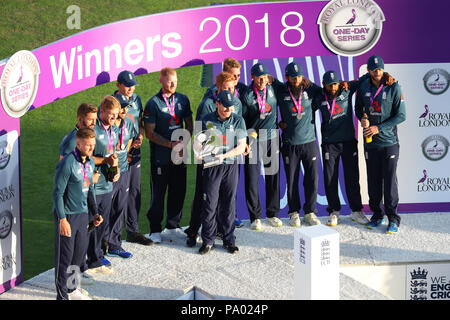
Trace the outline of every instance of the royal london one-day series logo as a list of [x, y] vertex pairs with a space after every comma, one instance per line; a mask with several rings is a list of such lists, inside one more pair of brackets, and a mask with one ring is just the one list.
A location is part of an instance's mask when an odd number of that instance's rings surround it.
[[384, 14], [379, 6], [373, 0], [332, 0], [322, 10], [318, 18], [320, 37], [329, 50], [339, 55], [348, 56], [353, 56], [360, 55], [370, 50], [378, 41], [381, 35], [382, 29], [382, 24], [385, 20]]
[[440, 68], [436, 68], [431, 70], [426, 73], [423, 79], [425, 88], [430, 94], [436, 95], [443, 94], [448, 88], [450, 84], [450, 77], [449, 73], [445, 70]]
[[40, 67], [37, 59], [32, 52], [26, 50], [22, 50], [15, 53], [7, 62], [0, 79], [1, 101], [4, 109], [9, 116], [16, 118], [20, 117], [26, 113], [33, 103], [36, 96], [39, 82]]

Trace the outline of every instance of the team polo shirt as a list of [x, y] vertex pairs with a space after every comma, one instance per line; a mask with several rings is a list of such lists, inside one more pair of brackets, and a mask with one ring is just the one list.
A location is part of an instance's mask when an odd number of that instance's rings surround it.
[[[87, 157], [84, 164], [76, 154], [73, 149], [72, 152], [66, 155], [57, 165], [54, 179], [53, 200], [53, 209], [60, 219], [66, 218], [66, 214], [73, 214], [88, 213], [88, 206], [96, 213], [97, 211], [94, 186], [92, 179], [95, 165], [92, 158]], [[77, 150], [78, 156], [80, 154]]]
[[113, 95], [120, 102], [122, 107], [127, 106], [128, 106], [128, 111], [127, 115], [130, 115], [134, 124], [135, 128], [136, 131], [139, 132], [139, 118], [142, 118], [143, 112], [143, 108], [140, 96], [134, 93], [133, 94], [130, 98], [126, 97], [126, 96], [121, 94], [117, 91], [115, 91]]
[[[227, 119], [223, 121], [220, 118], [217, 111], [215, 111], [206, 115], [202, 118], [202, 130], [212, 130], [210, 131], [214, 136], [213, 143], [222, 147], [222, 153], [225, 153], [233, 149], [237, 146], [238, 140], [243, 139], [247, 137], [247, 131], [244, 119], [240, 116], [234, 113], [231, 113], [231, 116]], [[231, 157], [226, 159], [225, 158], [225, 163], [229, 162], [230, 163], [236, 161], [236, 157]]]
[[[378, 88], [372, 85], [369, 78], [360, 84], [357, 94], [355, 105], [355, 113], [359, 120], [366, 112], [369, 119], [370, 125], [378, 125], [379, 134], [373, 135], [371, 143], [365, 143], [365, 148], [374, 148], [394, 145], [398, 143], [397, 129], [396, 125], [406, 120], [406, 109], [400, 85], [396, 83], [388, 87], [385, 83], [377, 95]], [[373, 97], [373, 102], [371, 105], [371, 97]]]
[[[298, 111], [288, 89], [288, 84], [277, 80], [273, 83], [276, 88], [278, 104], [280, 109], [281, 120], [286, 123], [287, 127], [282, 132], [282, 142], [291, 145], [298, 145], [308, 143], [316, 140], [315, 125], [315, 117], [312, 102], [314, 97], [320, 93], [322, 89], [313, 83], [309, 88], [304, 88], [301, 92], [301, 100], [300, 104], [303, 108]], [[298, 96], [294, 96], [294, 97], [298, 103], [299, 98]], [[302, 118], [298, 119], [298, 114], [300, 114]]]
[[[265, 108], [266, 109], [263, 115], [262, 115], [259, 107], [257, 95], [253, 88], [254, 82], [252, 81], [251, 85], [247, 89], [242, 97], [243, 109], [243, 115], [247, 128], [256, 130], [258, 134], [258, 139], [261, 141], [269, 140], [276, 136], [275, 130], [277, 130], [277, 100], [275, 91], [272, 85], [267, 85]], [[267, 137], [263, 137], [259, 131], [261, 129], [267, 130]], [[264, 90], [258, 90], [259, 95], [263, 99]]]
[[117, 128], [118, 138], [118, 142], [116, 146], [116, 153], [118, 157], [120, 171], [123, 172], [128, 171], [129, 167], [128, 158], [128, 152], [127, 148], [129, 141], [137, 137], [139, 133], [137, 132], [133, 122], [129, 117], [125, 117], [121, 122], [120, 126]]
[[76, 134], [79, 129], [76, 125], [75, 128], [64, 137], [60, 145], [59, 149], [59, 153], [61, 156], [65, 156], [71, 152], [73, 151], [76, 146]]
[[[108, 157], [116, 151], [116, 147], [118, 143], [118, 128], [114, 125], [109, 127], [107, 131], [106, 131], [101, 122], [100, 118], [98, 118], [95, 125], [94, 129], [96, 136], [96, 143], [94, 151], [93, 156], [100, 157]], [[107, 164], [101, 164], [103, 165], [96, 166], [96, 168], [100, 174], [98, 181], [95, 186], [96, 190], [96, 194], [105, 194], [113, 191], [113, 182], [111, 182], [106, 179], [107, 175], [107, 171], [110, 166]], [[112, 137], [112, 150], [109, 146], [109, 141], [108, 137]]]
[[[150, 123], [155, 124], [155, 132], [167, 140], [172, 140], [171, 138], [172, 134], [175, 130], [183, 128], [183, 119], [192, 116], [192, 112], [190, 106], [190, 102], [187, 96], [177, 92], [167, 99], [171, 106], [174, 100], [175, 104], [174, 110], [176, 118], [173, 119], [163, 97], [162, 91], [161, 91], [148, 100], [145, 107], [143, 119], [145, 123]], [[158, 165], [169, 165], [171, 161], [171, 148], [159, 145], [150, 141], [151, 159], [152, 162]]]
[[[210, 87], [209, 95], [205, 95], [197, 110], [196, 119], [196, 121], [200, 121], [205, 115], [215, 111], [216, 109], [217, 93], [217, 89], [214, 85], [214, 88]], [[235, 99], [236, 103], [234, 107], [233, 113], [237, 114], [242, 117], [242, 110], [243, 112], [241, 100], [240, 102], [239, 98], [239, 94], [237, 90], [235, 90], [235, 97], [238, 99]]]

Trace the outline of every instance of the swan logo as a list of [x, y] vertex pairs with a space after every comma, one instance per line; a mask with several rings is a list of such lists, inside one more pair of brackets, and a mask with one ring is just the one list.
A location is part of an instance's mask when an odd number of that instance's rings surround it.
[[421, 145], [424, 156], [429, 160], [434, 161], [438, 161], [444, 158], [448, 152], [449, 142], [446, 138], [440, 135], [432, 135], [427, 138], [423, 141]]
[[10, 233], [12, 228], [13, 222], [13, 216], [11, 212], [12, 211], [6, 210], [0, 213], [0, 239], [5, 239]]
[[430, 70], [426, 73], [423, 79], [426, 91], [433, 95], [439, 95], [444, 93], [448, 89], [450, 82], [450, 76], [448, 72], [443, 69], [438, 68]]
[[14, 54], [7, 62], [0, 79], [1, 100], [3, 107], [8, 115], [15, 118], [19, 118], [28, 111], [35, 99], [38, 87], [40, 70], [39, 64], [37, 59], [32, 52], [25, 50], [21, 50]]
[[382, 24], [385, 20], [385, 16], [381, 9], [373, 0], [361, 1], [352, 1], [334, 0], [328, 2], [319, 15], [317, 22], [321, 38], [327, 48], [338, 55], [349, 56], [358, 56], [370, 50], [378, 41], [381, 35], [382, 29]]
[[12, 150], [12, 146], [5, 140], [1, 141], [0, 142], [0, 170], [5, 169], [8, 164], [11, 156]]

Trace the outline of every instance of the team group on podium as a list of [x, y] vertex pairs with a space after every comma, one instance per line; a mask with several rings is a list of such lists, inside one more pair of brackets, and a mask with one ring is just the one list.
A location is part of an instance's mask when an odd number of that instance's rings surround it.
[[[301, 227], [301, 210], [307, 225], [321, 224], [316, 215], [319, 152], [315, 129], [315, 114], [318, 109], [321, 115], [321, 142], [324, 181], [329, 215], [327, 226], [338, 225], [341, 206], [338, 193], [339, 164], [342, 160], [346, 193], [351, 211], [351, 218], [371, 229], [383, 225], [385, 215], [389, 221], [386, 233], [397, 233], [401, 222], [397, 210], [399, 200], [396, 171], [399, 155], [397, 127], [406, 117], [405, 105], [400, 86], [384, 69], [383, 58], [373, 55], [367, 62], [368, 73], [353, 82], [341, 81], [337, 72], [330, 70], [323, 75], [322, 88], [305, 78], [301, 66], [293, 61], [285, 67], [285, 79], [277, 79], [270, 75], [263, 64], [257, 63], [251, 67], [252, 83], [248, 86], [239, 82], [241, 65], [233, 58], [225, 59], [222, 72], [216, 76], [216, 84], [207, 90], [197, 110], [195, 121], [195, 132], [201, 132], [207, 141], [194, 134], [194, 123], [189, 97], [177, 91], [177, 71], [167, 67], [160, 71], [161, 90], [148, 100], [144, 107], [139, 96], [134, 91], [138, 83], [132, 71], [122, 71], [117, 78], [117, 90], [101, 100], [99, 108], [83, 102], [77, 110], [77, 125], [63, 140], [60, 146], [60, 160], [56, 169], [53, 194], [55, 227], [55, 279], [57, 299], [88, 299], [87, 292], [69, 281], [74, 266], [78, 268], [82, 283], [92, 282], [94, 273], [113, 273], [110, 257], [131, 258], [132, 254], [121, 247], [122, 227], [126, 230], [126, 241], [149, 246], [161, 242], [164, 237], [184, 237], [188, 247], [195, 247], [201, 236], [200, 254], [206, 254], [214, 248], [215, 238], [222, 238], [224, 249], [230, 253], [238, 252], [234, 230], [245, 225], [236, 215], [236, 195], [242, 162], [245, 181], [245, 196], [252, 230], [263, 230], [261, 202], [259, 196], [259, 175], [264, 174], [266, 219], [273, 228], [283, 226], [278, 214], [280, 210], [280, 157], [286, 173], [290, 227]], [[145, 136], [150, 142], [150, 169], [151, 201], [147, 216], [150, 227], [149, 238], [139, 232], [138, 217], [141, 207], [141, 146]], [[363, 132], [368, 184], [369, 206], [373, 214], [370, 220], [364, 215], [359, 182], [358, 152], [353, 113], [359, 119]], [[185, 159], [191, 146], [197, 163], [195, 193], [188, 227], [183, 231], [179, 225], [187, 188], [187, 167]], [[302, 205], [299, 191], [300, 165], [303, 165], [303, 185], [304, 199]], [[204, 149], [216, 145], [215, 151], [206, 155]], [[161, 227], [167, 205], [165, 228]], [[356, 93], [354, 108], [351, 100]]]

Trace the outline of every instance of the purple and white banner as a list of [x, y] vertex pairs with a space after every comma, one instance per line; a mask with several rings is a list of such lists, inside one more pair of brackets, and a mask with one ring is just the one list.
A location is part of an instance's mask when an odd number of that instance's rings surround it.
[[[115, 80], [120, 71], [127, 69], [139, 74], [154, 72], [166, 66], [177, 68], [185, 66], [223, 62], [224, 58], [233, 57], [244, 63], [243, 74], [245, 82], [250, 83], [249, 71], [254, 60], [262, 61], [269, 67], [272, 74], [281, 80], [285, 65], [291, 60], [300, 62], [308, 78], [319, 85], [323, 73], [332, 68], [344, 79], [349, 81], [359, 76], [360, 69], [373, 54], [383, 57], [387, 70], [398, 80], [404, 91], [407, 108], [407, 121], [399, 126], [401, 153], [399, 164], [400, 212], [439, 211], [450, 211], [449, 192], [449, 173], [447, 169], [449, 139], [447, 102], [449, 77], [450, 44], [447, 40], [447, 0], [437, 0], [433, 2], [401, 0], [331, 0], [263, 3], [215, 6], [170, 12], [134, 18], [97, 27], [30, 51], [20, 51], [0, 63], [0, 137], [9, 136], [14, 130], [18, 136], [14, 143], [20, 151], [20, 118], [24, 113], [94, 86]], [[20, 207], [16, 217], [12, 219], [12, 231], [1, 241], [2, 267], [0, 293], [19, 281], [22, 273], [20, 266], [13, 273], [8, 267], [8, 257], [15, 257], [16, 264], [20, 264], [20, 218]], [[319, 214], [325, 214], [325, 201], [322, 181], [318, 199]], [[20, 174], [19, 155], [11, 157], [8, 166]], [[239, 215], [248, 218], [244, 198], [238, 198]], [[365, 182], [361, 175], [363, 199], [367, 200]], [[0, 189], [8, 188], [7, 181], [0, 180]], [[282, 197], [282, 216], [287, 212]], [[18, 245], [10, 247], [4, 244], [4, 240]], [[282, 183], [281, 195], [285, 195], [285, 184]], [[341, 199], [345, 202], [345, 193], [341, 192]], [[14, 189], [20, 199], [20, 189]], [[7, 239], [15, 235], [15, 241]], [[361, 164], [362, 175], [365, 167]]]

